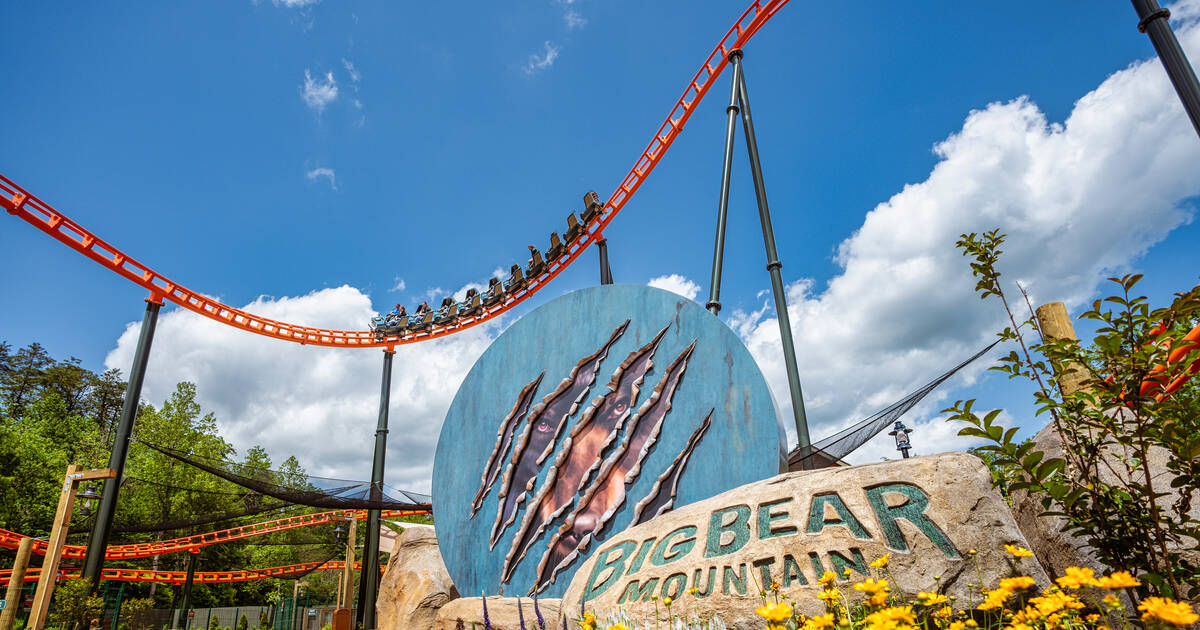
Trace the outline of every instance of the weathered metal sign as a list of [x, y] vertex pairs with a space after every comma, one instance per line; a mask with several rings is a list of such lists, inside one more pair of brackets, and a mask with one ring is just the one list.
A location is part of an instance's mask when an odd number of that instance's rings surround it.
[[635, 285], [607, 285], [574, 292], [543, 306], [516, 322], [481, 356], [461, 386], [443, 424], [434, 464], [434, 515], [441, 554], [456, 586], [462, 594], [561, 595], [575, 572], [610, 535], [672, 509], [779, 473], [782, 455], [782, 434], [771, 395], [756, 364], [734, 333], [696, 303], [666, 291]]

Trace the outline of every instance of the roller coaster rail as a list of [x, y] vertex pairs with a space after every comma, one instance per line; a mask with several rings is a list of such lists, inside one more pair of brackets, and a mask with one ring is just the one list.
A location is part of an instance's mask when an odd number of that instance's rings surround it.
[[[184, 551], [195, 552], [204, 547], [302, 527], [341, 522], [352, 516], [358, 520], [366, 520], [367, 510], [337, 510], [296, 516], [251, 524], [190, 536], [152, 542], [108, 546], [105, 556], [105, 560], [128, 560]], [[24, 535], [0, 528], [0, 548], [16, 549]], [[431, 510], [384, 510], [381, 518], [396, 518], [404, 516], [429, 515]], [[86, 545], [65, 545], [63, 552], [63, 558], [84, 558], [86, 551]], [[44, 540], [34, 540], [33, 553], [45, 555], [48, 543]]]
[[450, 335], [492, 319], [513, 308], [540, 290], [577, 259], [589, 246], [602, 240], [604, 230], [632, 197], [661, 160], [688, 120], [728, 63], [729, 52], [743, 47], [789, 0], [760, 0], [752, 3], [724, 36], [694, 76], [660, 128], [617, 188], [594, 216], [586, 216], [581, 234], [565, 244], [565, 251], [519, 288], [505, 294], [499, 303], [481, 308], [477, 313], [446, 325], [435, 325], [425, 331], [411, 331], [378, 339], [373, 331], [332, 330], [316, 328], [264, 318], [233, 307], [185, 287], [130, 256], [69, 218], [0, 173], [0, 206], [102, 266], [149, 291], [153, 302], [168, 301], [218, 322], [257, 334], [302, 344], [332, 347], [387, 348]]
[[[228, 571], [198, 571], [194, 573], [193, 583], [203, 583], [207, 584], [243, 582], [274, 578], [284, 578], [317, 570], [340, 571], [345, 567], [344, 561], [332, 561], [312, 562], [250, 570]], [[163, 571], [136, 569], [113, 569], [107, 568], [102, 571], [102, 580], [165, 583], [175, 585], [187, 582], [187, 571]], [[41, 569], [37, 567], [29, 567], [24, 577], [24, 581], [38, 581]], [[7, 586], [11, 575], [11, 569], [0, 570], [0, 586]], [[60, 579], [80, 578], [79, 572], [64, 572]], [[361, 569], [361, 562], [354, 562], [354, 570]], [[385, 568], [381, 565], [381, 572]]]

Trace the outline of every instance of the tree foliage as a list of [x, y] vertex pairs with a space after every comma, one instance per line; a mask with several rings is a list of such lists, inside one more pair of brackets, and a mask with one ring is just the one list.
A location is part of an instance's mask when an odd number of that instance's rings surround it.
[[[1200, 591], [1200, 569], [1187, 557], [1200, 543], [1200, 524], [1192, 503], [1200, 488], [1200, 387], [1195, 379], [1170, 396], [1162, 387], [1177, 380], [1200, 355], [1200, 346], [1184, 338], [1196, 326], [1200, 312], [1200, 287], [1176, 295], [1170, 306], [1152, 309], [1145, 297], [1133, 295], [1141, 275], [1112, 278], [1114, 293], [1095, 302], [1079, 317], [1098, 326], [1092, 342], [1045, 338], [1026, 298], [1029, 315], [1020, 322], [1002, 287], [997, 266], [1004, 237], [995, 231], [983, 235], [965, 234], [957, 244], [971, 261], [980, 297], [1000, 300], [1012, 324], [999, 335], [1019, 345], [993, 369], [1033, 383], [1036, 413], [1048, 418], [1062, 444], [1061, 456], [1031, 441], [1016, 441], [1017, 427], [1006, 428], [998, 422], [1000, 409], [980, 414], [973, 409], [975, 400], [959, 401], [948, 410], [951, 419], [969, 424], [958, 433], [987, 441], [977, 449], [991, 465], [995, 484], [1011, 492], [1025, 492], [1039, 499], [1046, 514], [1064, 517], [1067, 531], [1085, 540], [1104, 564], [1137, 572], [1143, 582], [1142, 593], [1194, 598]], [[1080, 376], [1083, 385], [1076, 392], [1055, 387], [1056, 376]], [[1184, 356], [1169, 362], [1170, 351], [1186, 349]], [[1028, 333], [1039, 341], [1028, 345], [1022, 333]]]

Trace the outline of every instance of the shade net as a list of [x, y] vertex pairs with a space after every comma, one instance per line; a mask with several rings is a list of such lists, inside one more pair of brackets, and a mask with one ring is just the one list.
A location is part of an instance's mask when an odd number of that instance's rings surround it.
[[428, 495], [396, 489], [383, 484], [375, 486], [369, 482], [326, 478], [302, 474], [284, 473], [227, 461], [189, 455], [158, 445], [142, 442], [146, 446], [162, 454], [212, 474], [251, 491], [289, 503], [329, 509], [412, 510], [430, 509], [432, 498]]
[[789, 455], [789, 470], [797, 470], [805, 467], [806, 460], [812, 465], [808, 468], [816, 469], [837, 465], [842, 459], [891, 426], [899, 418], [950, 377], [995, 347], [1001, 340], [996, 340], [978, 352], [923, 386], [867, 418], [809, 446], [793, 450]]

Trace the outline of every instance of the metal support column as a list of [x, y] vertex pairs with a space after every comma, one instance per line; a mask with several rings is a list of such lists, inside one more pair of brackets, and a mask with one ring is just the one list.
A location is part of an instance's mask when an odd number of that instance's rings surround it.
[[185, 617], [184, 626], [184, 630], [189, 630], [191, 618], [188, 615], [191, 604], [191, 594], [194, 578], [195, 568], [198, 554], [194, 552], [190, 552], [188, 560], [186, 578], [182, 594], [182, 613]]
[[603, 285], [609, 285], [613, 284], [613, 280], [609, 263], [607, 244], [606, 238], [600, 238], [597, 242], [597, 246], [599, 255], [601, 283]]
[[82, 577], [91, 580], [93, 591], [98, 585], [108, 544], [109, 536], [127, 456], [133, 425], [139, 406], [140, 396], [159, 311], [162, 305], [161, 301], [152, 296], [146, 300], [147, 304], [114, 441], [108, 467], [116, 471], [116, 476], [105, 480], [97, 514], [90, 537], [83, 565]]
[[[374, 630], [376, 626], [376, 604], [379, 582], [379, 542], [381, 522], [381, 511], [377, 509], [368, 510], [368, 519], [360, 587], [360, 603], [357, 617], [364, 630]], [[390, 398], [390, 387], [394, 350], [388, 347], [384, 352], [384, 362], [371, 482], [370, 501], [381, 501], [383, 497], [383, 487], [384, 467]]]
[[[720, 293], [724, 246], [730, 190], [733, 149], [737, 117], [739, 112], [738, 101], [738, 87], [741, 82], [741, 64], [734, 64], [730, 98], [727, 108], [727, 123], [717, 226], [710, 286], [710, 297], [705, 307], [716, 316], [721, 311]], [[742, 55], [740, 50], [734, 50], [732, 54]]]
[[[787, 311], [786, 296], [780, 270], [782, 265], [778, 257], [753, 124], [744, 73], [741, 68], [741, 50], [734, 50], [729, 55], [737, 85], [738, 98], [759, 213], [767, 259], [766, 267], [770, 276], [782, 343], [799, 449], [805, 449], [811, 444], [808, 429], [797, 365], [789, 315]], [[811, 460], [805, 459], [805, 468], [811, 468]]]
[[1186, 56], [1182, 50], [1168, 22], [1170, 14], [1169, 10], [1159, 7], [1157, 0], [1131, 0], [1139, 18], [1138, 30], [1148, 35], [1196, 131], [1200, 135], [1200, 84]]

